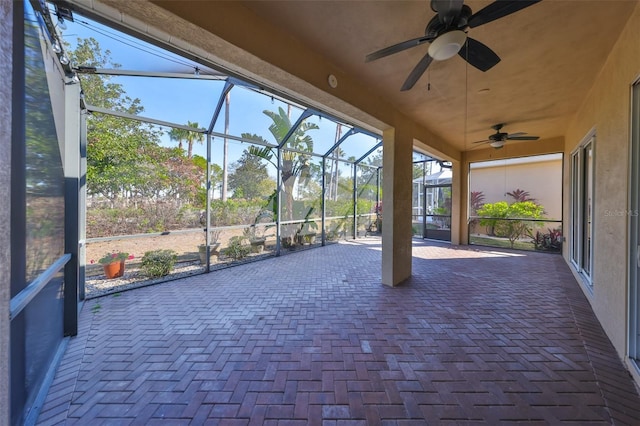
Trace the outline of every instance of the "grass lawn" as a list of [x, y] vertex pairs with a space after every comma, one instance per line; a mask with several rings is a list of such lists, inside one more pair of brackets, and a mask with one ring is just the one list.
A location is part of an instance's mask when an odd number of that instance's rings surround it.
[[[470, 235], [470, 244], [482, 245], [485, 246], [505, 248], [512, 248], [508, 239], [491, 237], [485, 236], [478, 236]], [[521, 241], [519, 240], [514, 243], [513, 249], [523, 250], [534, 251], [535, 249], [533, 242], [525, 241]]]

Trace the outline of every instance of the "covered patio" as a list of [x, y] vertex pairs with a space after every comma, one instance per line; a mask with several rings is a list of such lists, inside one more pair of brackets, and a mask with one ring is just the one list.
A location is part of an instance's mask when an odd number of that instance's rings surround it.
[[71, 339], [37, 424], [153, 424], [161, 420], [176, 424], [348, 424], [545, 423], [634, 424], [640, 416], [640, 399], [631, 378], [602, 329], [567, 264], [559, 256], [537, 253], [475, 249], [414, 239], [411, 279], [395, 289], [380, 284], [381, 240], [368, 238], [303, 252], [87, 301], [80, 314], [78, 337]]
[[[640, 4], [631, 0], [585, 1], [523, 1], [459, 0], [346, 2], [62, 0], [48, 3], [33, 0], [0, 3], [2, 73], [0, 92], [9, 102], [0, 110], [1, 192], [7, 201], [0, 211], [1, 246], [0, 315], [0, 425], [43, 424], [281, 424], [484, 424], [514, 423], [637, 424], [640, 414], [640, 160]], [[83, 281], [85, 156], [83, 114], [108, 112], [81, 99], [80, 76], [99, 70], [71, 62], [60, 44], [59, 30], [77, 12], [246, 83], [275, 105], [283, 98], [300, 105], [301, 116], [326, 118], [364, 132], [375, 143], [347, 162], [354, 171], [367, 155], [381, 148], [382, 185], [376, 175], [375, 206], [384, 203], [382, 239], [365, 237], [172, 282], [85, 300]], [[469, 176], [472, 163], [546, 155], [562, 155], [562, 229], [559, 240], [563, 256], [469, 247], [471, 210]], [[450, 245], [412, 239], [412, 156], [415, 151], [451, 166]], [[446, 34], [469, 30], [467, 39], [486, 45], [500, 60], [492, 70], [482, 70], [466, 48], [450, 59], [436, 60], [427, 49]], [[291, 127], [281, 139], [258, 143], [249, 137], [236, 141], [270, 149], [280, 163], [288, 152], [312, 157], [321, 182], [333, 151], [338, 176], [337, 142], [318, 152], [286, 146]], [[279, 206], [277, 228], [328, 219], [321, 206], [287, 218]], [[396, 43], [411, 47], [414, 39], [422, 45], [370, 63], [368, 56]], [[206, 269], [210, 269], [211, 221], [207, 214], [206, 225], [192, 227], [203, 240]], [[460, 27], [422, 38], [424, 24], [448, 22], [452, 16]], [[483, 12], [490, 23], [468, 26], [468, 14]], [[214, 136], [214, 129], [179, 125], [178, 129]], [[283, 199], [284, 178], [281, 173], [271, 188]], [[355, 208], [348, 228], [358, 234]], [[189, 70], [195, 81], [201, 68]], [[325, 193], [313, 198], [324, 204]]]

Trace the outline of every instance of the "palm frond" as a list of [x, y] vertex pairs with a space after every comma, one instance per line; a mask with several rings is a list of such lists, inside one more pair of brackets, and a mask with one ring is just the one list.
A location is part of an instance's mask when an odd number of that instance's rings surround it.
[[266, 147], [250, 146], [248, 150], [249, 154], [256, 156], [270, 162], [275, 167], [277, 167], [276, 163], [273, 160], [273, 153], [272, 148]]

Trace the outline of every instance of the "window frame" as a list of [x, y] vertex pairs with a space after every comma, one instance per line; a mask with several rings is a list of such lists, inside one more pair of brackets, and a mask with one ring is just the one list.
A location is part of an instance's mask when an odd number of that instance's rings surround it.
[[581, 277], [589, 289], [593, 289], [593, 258], [594, 225], [593, 221], [595, 186], [595, 131], [592, 130], [571, 154], [571, 170], [570, 179], [571, 187], [570, 210], [571, 232], [570, 241], [570, 264]]

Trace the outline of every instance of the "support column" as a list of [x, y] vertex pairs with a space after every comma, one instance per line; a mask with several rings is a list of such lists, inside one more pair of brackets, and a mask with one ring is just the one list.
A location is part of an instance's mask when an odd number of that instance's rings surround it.
[[410, 126], [406, 125], [383, 131], [383, 201], [382, 252], [382, 284], [390, 286], [397, 285], [411, 276], [412, 256], [412, 175], [413, 169], [412, 164], [413, 138]]
[[[4, 100], [0, 104], [0, 126], [3, 130], [0, 134], [0, 199], [11, 200], [11, 151], [13, 103], [9, 101], [13, 98], [13, 64], [14, 36], [18, 37], [21, 34], [14, 34], [14, 9], [20, 9], [22, 4], [18, 2], [8, 1], [0, 1], [0, 66], [0, 99]], [[10, 322], [9, 313], [10, 309], [11, 265], [11, 252], [10, 225], [11, 203], [5, 202], [0, 205], [0, 426], [9, 425], [10, 401]]]
[[459, 161], [452, 161], [452, 192], [451, 223], [451, 243], [455, 245], [466, 244], [466, 220], [467, 202], [468, 198], [467, 193], [467, 175]]
[[88, 112], [85, 110], [80, 112], [80, 141], [79, 188], [78, 209], [79, 213], [78, 234], [79, 241], [78, 262], [79, 266], [78, 289], [78, 297], [81, 301], [85, 300], [86, 286], [86, 216], [87, 194], [87, 118]]
[[461, 152], [461, 162], [454, 162], [453, 176], [459, 176], [458, 180], [460, 189], [458, 196], [460, 208], [457, 223], [459, 228], [458, 235], [459, 239], [455, 244], [468, 245], [469, 243], [469, 227], [468, 223], [469, 199], [469, 164], [465, 152]]
[[79, 240], [80, 208], [79, 204], [80, 186], [80, 165], [81, 161], [80, 138], [80, 83], [66, 84], [64, 93], [65, 99], [64, 165], [65, 187], [65, 253], [71, 254], [71, 258], [64, 268], [64, 315], [63, 328], [64, 336], [77, 336], [78, 324], [79, 280], [79, 264], [78, 260], [79, 246]]

